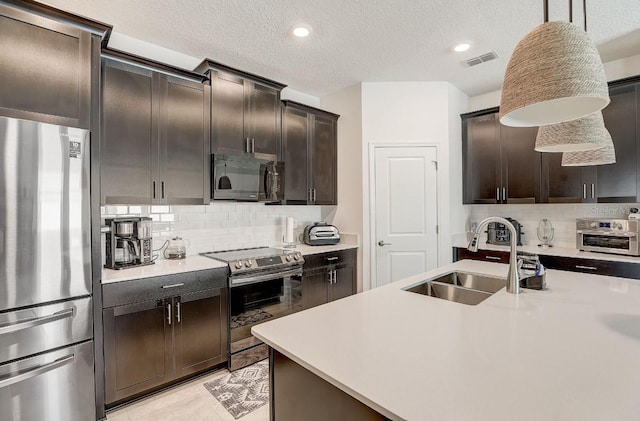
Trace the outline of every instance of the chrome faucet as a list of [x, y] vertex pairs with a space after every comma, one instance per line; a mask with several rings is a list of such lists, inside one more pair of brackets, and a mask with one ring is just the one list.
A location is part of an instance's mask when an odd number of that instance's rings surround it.
[[510, 221], [501, 217], [488, 217], [479, 223], [467, 248], [469, 251], [478, 252], [479, 234], [488, 223], [495, 222], [503, 224], [506, 226], [510, 233], [510, 245], [511, 249], [510, 254], [509, 268], [507, 278], [507, 292], [515, 294], [519, 294], [521, 292], [520, 287], [518, 270], [517, 247], [517, 233], [515, 228]]

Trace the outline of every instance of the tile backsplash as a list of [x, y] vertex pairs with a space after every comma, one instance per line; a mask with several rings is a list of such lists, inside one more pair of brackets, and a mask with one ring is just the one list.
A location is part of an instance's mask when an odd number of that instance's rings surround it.
[[313, 222], [323, 220], [331, 223], [335, 212], [335, 206], [275, 206], [258, 203], [229, 203], [224, 202], [207, 205], [175, 206], [105, 206], [101, 208], [101, 218], [134, 216], [150, 216], [153, 221], [153, 250], [161, 248], [167, 239], [179, 236], [188, 241], [186, 254], [193, 255], [203, 252], [265, 246], [282, 246], [286, 216], [292, 216], [296, 221], [295, 237], [299, 238], [305, 226]]
[[[522, 238], [523, 245], [537, 245], [539, 241], [537, 235], [537, 228], [540, 221], [545, 218], [549, 220], [554, 228], [554, 239], [552, 243], [559, 247], [575, 248], [576, 235], [575, 219], [580, 218], [610, 218], [627, 219], [630, 207], [640, 207], [640, 204], [546, 204], [524, 205], [468, 205], [470, 210], [470, 218], [467, 222], [467, 229], [470, 229], [472, 223], [476, 223], [489, 216], [512, 217], [522, 224], [524, 234]], [[487, 235], [483, 235], [480, 239], [484, 242]]]

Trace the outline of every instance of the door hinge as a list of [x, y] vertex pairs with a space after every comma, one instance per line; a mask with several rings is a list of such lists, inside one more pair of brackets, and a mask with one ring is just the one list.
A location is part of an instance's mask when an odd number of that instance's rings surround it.
[[436, 170], [438, 170], [438, 161], [434, 161], [436, 160], [432, 161], [433, 164]]

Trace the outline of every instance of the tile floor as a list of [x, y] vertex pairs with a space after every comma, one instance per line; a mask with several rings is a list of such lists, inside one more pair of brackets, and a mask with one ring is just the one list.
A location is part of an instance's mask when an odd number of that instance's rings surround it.
[[[172, 421], [177, 420], [200, 421], [236, 421], [224, 408], [205, 388], [203, 384], [230, 373], [225, 369], [206, 376], [195, 379], [189, 382], [149, 397], [107, 414], [107, 421]], [[238, 419], [238, 421], [269, 421], [269, 405], [267, 404], [262, 407]]]

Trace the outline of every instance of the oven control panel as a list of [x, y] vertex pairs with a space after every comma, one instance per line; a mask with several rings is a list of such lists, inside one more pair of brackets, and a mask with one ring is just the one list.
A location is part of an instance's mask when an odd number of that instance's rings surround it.
[[229, 267], [232, 274], [235, 274], [260, 270], [298, 265], [304, 264], [304, 260], [300, 252], [291, 252], [282, 255], [257, 258], [251, 258], [232, 261], [229, 262]]

